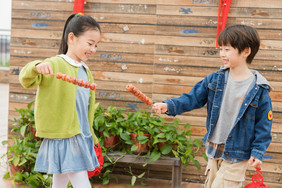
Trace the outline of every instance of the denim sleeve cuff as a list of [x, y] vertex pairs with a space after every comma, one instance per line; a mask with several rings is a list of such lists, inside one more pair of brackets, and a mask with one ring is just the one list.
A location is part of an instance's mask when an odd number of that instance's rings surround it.
[[176, 116], [176, 107], [174, 103], [171, 99], [168, 99], [163, 101], [165, 103], [167, 103], [168, 107], [168, 111], [166, 113], [167, 115], [172, 116]]
[[264, 157], [264, 153], [260, 151], [254, 149], [253, 151], [252, 149], [251, 156], [252, 156], [260, 160], [261, 161], [263, 161]]

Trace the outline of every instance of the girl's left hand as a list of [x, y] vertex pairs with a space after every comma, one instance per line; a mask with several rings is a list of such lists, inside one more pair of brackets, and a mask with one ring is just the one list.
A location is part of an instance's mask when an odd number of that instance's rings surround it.
[[260, 167], [262, 163], [263, 162], [258, 159], [252, 156], [251, 157], [248, 161], [249, 165], [249, 166], [254, 167], [260, 168]]

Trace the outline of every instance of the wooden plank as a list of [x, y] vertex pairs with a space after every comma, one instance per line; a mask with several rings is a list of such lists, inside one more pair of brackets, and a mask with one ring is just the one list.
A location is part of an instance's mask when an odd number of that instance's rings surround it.
[[[218, 14], [218, 6], [191, 6], [189, 7], [181, 5], [158, 5], [157, 8], [157, 15], [180, 15], [184, 17], [191, 16], [201, 17], [206, 16], [215, 16], [215, 18]], [[228, 17], [228, 19], [232, 18], [245, 17], [259, 18], [274, 19], [281, 18], [282, 15], [280, 10], [278, 9], [265, 8], [243, 7], [233, 7], [231, 6], [229, 10]]]
[[0, 66], [0, 83], [7, 83], [5, 84], [9, 83], [9, 68], [8, 67], [6, 68], [1, 68]]
[[164, 165], [167, 166], [167, 165], [171, 166], [179, 166], [181, 165], [181, 161], [180, 158], [170, 157], [162, 157], [157, 160], [158, 161], [150, 162], [149, 159], [151, 159], [147, 156], [143, 156], [137, 157], [137, 155], [134, 155], [124, 154], [120, 152], [111, 152], [113, 153], [108, 153], [108, 156], [113, 158], [115, 160], [119, 159], [118, 162], [125, 163], [145, 164], [147, 163], [150, 164]]

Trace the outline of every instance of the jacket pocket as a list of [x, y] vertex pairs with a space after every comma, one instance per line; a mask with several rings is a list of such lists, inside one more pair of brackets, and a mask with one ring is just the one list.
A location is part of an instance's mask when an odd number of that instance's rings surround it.
[[208, 84], [209, 93], [208, 94], [208, 99], [210, 102], [213, 101], [214, 97], [217, 87], [217, 83], [216, 82], [212, 82]]

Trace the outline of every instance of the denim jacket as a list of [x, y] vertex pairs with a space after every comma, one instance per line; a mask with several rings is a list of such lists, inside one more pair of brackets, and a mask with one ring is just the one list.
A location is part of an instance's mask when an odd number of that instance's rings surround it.
[[[242, 159], [248, 159], [252, 156], [262, 161], [264, 158], [264, 154], [272, 139], [271, 135], [272, 119], [272, 107], [271, 100], [269, 93], [272, 89], [272, 88], [264, 77], [259, 73], [257, 71], [251, 70], [255, 77], [255, 81], [251, 86], [246, 95], [232, 129], [225, 144], [224, 155], [229, 158]], [[207, 113], [206, 126], [207, 132], [204, 137], [204, 143], [206, 143], [210, 138], [218, 119], [227, 77], [230, 69], [223, 68], [209, 75], [195, 85], [194, 86], [189, 93], [184, 93], [179, 97], [165, 100], [164, 102], [168, 104], [168, 110], [167, 114], [173, 116], [202, 107], [207, 104]]]

